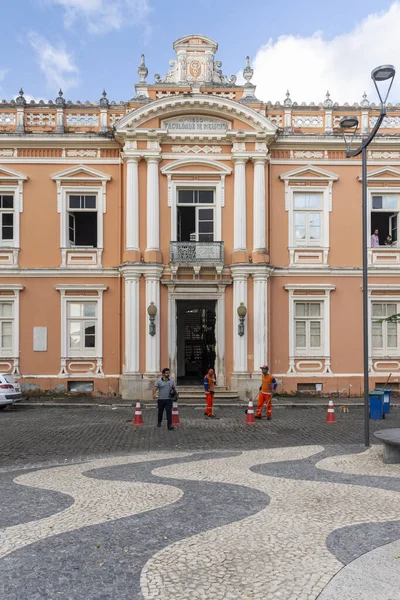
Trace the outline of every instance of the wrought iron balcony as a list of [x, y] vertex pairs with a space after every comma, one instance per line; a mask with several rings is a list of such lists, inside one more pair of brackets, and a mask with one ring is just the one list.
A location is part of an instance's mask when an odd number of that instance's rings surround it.
[[178, 242], [174, 241], [170, 243], [170, 262], [174, 264], [209, 264], [213, 265], [217, 263], [222, 264], [224, 263], [224, 242]]

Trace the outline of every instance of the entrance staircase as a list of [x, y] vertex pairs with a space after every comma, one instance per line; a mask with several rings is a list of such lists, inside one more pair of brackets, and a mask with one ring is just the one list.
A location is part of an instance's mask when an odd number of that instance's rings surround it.
[[[176, 388], [179, 395], [179, 402], [189, 404], [201, 404], [205, 403], [205, 394], [203, 386], [193, 385], [177, 385]], [[225, 386], [215, 386], [215, 397], [214, 404], [223, 404], [238, 403], [240, 399], [238, 393], [230, 390]]]

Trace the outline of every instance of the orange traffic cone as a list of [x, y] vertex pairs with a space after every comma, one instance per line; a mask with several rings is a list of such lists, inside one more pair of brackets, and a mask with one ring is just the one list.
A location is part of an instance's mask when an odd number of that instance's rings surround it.
[[253, 405], [252, 398], [250, 398], [249, 401], [246, 418], [245, 423], [246, 424], [254, 424], [256, 423], [254, 414], [254, 410]]
[[144, 422], [141, 409], [140, 401], [137, 400], [136, 405], [134, 417], [132, 424], [134, 426], [139, 426], [144, 425]]
[[326, 423], [336, 423], [335, 413], [334, 408], [333, 402], [330, 398], [327, 411]]
[[178, 406], [177, 402], [173, 402], [172, 415], [172, 426], [177, 426], [181, 425], [178, 408]]

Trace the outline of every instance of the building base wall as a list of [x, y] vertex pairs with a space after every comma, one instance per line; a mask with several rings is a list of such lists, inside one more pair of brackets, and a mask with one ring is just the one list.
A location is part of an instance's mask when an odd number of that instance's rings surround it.
[[[59, 396], [76, 396], [80, 395], [88, 397], [113, 397], [119, 395], [119, 377], [91, 377], [87, 375], [82, 376], [76, 375], [76, 376], [67, 378], [63, 377], [44, 377], [38, 376], [32, 377], [15, 375], [16, 379], [20, 382], [22, 393], [27, 397], [33, 397], [46, 395]], [[88, 384], [93, 383], [93, 391], [85, 391], [82, 387], [82, 391], [70, 391], [68, 384], [70, 382], [80, 382]]]

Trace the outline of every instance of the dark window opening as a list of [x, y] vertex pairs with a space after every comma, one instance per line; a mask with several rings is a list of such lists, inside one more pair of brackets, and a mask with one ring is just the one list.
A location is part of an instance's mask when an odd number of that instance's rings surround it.
[[378, 231], [379, 243], [380, 247], [385, 245], [385, 241], [390, 234], [393, 243], [397, 242], [398, 238], [397, 226], [398, 218], [398, 213], [394, 212], [380, 212], [371, 212], [371, 236], [377, 229]]
[[70, 245], [77, 246], [97, 247], [97, 212], [74, 212], [68, 214], [68, 232]]
[[3, 213], [2, 216], [2, 225], [1, 230], [2, 240], [13, 240], [13, 230], [14, 222], [13, 224], [14, 218], [12, 217], [14, 217], [13, 213]]
[[214, 200], [214, 191], [205, 189], [194, 190], [188, 189], [182, 189], [178, 191], [178, 204], [213, 204]]
[[195, 218], [196, 216], [194, 207], [183, 207], [179, 206], [177, 210], [178, 221], [177, 236], [177, 241], [186, 242], [191, 241], [191, 234], [195, 234], [196, 230]]

